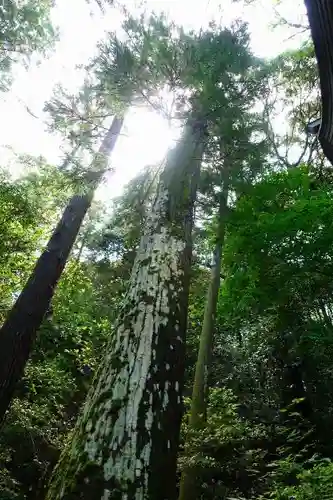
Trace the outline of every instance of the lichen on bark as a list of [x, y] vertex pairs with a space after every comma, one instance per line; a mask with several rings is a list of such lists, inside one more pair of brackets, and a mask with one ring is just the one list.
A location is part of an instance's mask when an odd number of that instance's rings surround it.
[[179, 431], [182, 409], [180, 396], [183, 382], [184, 360], [184, 338], [186, 326], [188, 283], [190, 265], [192, 212], [198, 174], [203, 148], [202, 131], [189, 126], [183, 138], [169, 157], [160, 179], [157, 195], [145, 227], [133, 268], [128, 291], [117, 325], [108, 345], [105, 356], [89, 394], [84, 408], [70, 442], [53, 474], [47, 500], [89, 499], [154, 500], [173, 499], [176, 494], [175, 474]]

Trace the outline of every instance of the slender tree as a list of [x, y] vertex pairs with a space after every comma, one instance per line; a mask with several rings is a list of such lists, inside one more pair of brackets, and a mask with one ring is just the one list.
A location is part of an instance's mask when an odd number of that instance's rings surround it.
[[[206, 421], [208, 386], [208, 377], [210, 366], [213, 343], [213, 336], [220, 283], [222, 255], [222, 251], [225, 232], [225, 224], [228, 212], [229, 171], [225, 168], [222, 187], [219, 197], [219, 203], [218, 224], [216, 242], [214, 252], [214, 259], [211, 271], [211, 276], [207, 294], [206, 303], [200, 340], [199, 349], [196, 365], [193, 386], [190, 413], [189, 424], [191, 428], [196, 429], [200, 428]], [[194, 468], [189, 468], [183, 472], [180, 485], [179, 498], [181, 500], [196, 498], [195, 494], [196, 490], [196, 480]]]
[[122, 119], [115, 117], [95, 159], [94, 167], [90, 175], [90, 180], [85, 194], [74, 196], [69, 202], [44, 251], [39, 258], [35, 268], [9, 314], [0, 331], [0, 419], [3, 420], [5, 413], [9, 406], [15, 389], [15, 385], [22, 376], [25, 366], [30, 354], [37, 332], [48, 309], [57, 283], [61, 275], [86, 213], [92, 202], [94, 191], [100, 180], [105, 170], [105, 160], [114, 147], [122, 125]]
[[[208, 288], [200, 338], [199, 348], [195, 370], [189, 419], [189, 426], [191, 430], [198, 431], [206, 426], [207, 407], [209, 391], [208, 381], [211, 370], [211, 357], [213, 346], [213, 339], [220, 284], [222, 253], [229, 210], [228, 205], [229, 191], [235, 196], [259, 174], [264, 169], [267, 150], [264, 140], [253, 139], [253, 132], [263, 130], [264, 125], [259, 117], [245, 109], [249, 97], [246, 88], [246, 79], [244, 79], [244, 87], [235, 100], [235, 107], [232, 106], [232, 100], [226, 105], [222, 123], [217, 122], [218, 137], [212, 137], [207, 148], [207, 157], [210, 153], [211, 166], [206, 171], [206, 182], [202, 178], [201, 190], [205, 196], [203, 210], [208, 209], [215, 205], [216, 214], [214, 259]], [[196, 471], [196, 467], [186, 466], [183, 471], [180, 484], [179, 500], [195, 500], [199, 494], [197, 490], [198, 483]], [[191, 439], [186, 444], [186, 455], [191, 453]], [[256, 91], [252, 85], [252, 92]]]
[[182, 410], [181, 398], [184, 368], [184, 350], [191, 251], [192, 214], [198, 176], [205, 139], [205, 125], [199, 120], [193, 120], [187, 124], [183, 138], [169, 155], [159, 183], [155, 200], [147, 220], [133, 268], [128, 292], [114, 334], [110, 340], [107, 351], [69, 445], [55, 470], [48, 495], [47, 500], [78, 498], [85, 499], [172, 499], [176, 497], [176, 469], [178, 442]]

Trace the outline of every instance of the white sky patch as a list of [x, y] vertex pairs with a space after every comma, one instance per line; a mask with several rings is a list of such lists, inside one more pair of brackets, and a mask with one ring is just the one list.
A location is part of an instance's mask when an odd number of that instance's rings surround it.
[[[49, 162], [58, 164], [61, 154], [61, 137], [49, 134], [46, 129], [45, 117], [42, 112], [44, 102], [50, 98], [55, 84], [60, 82], [73, 91], [82, 84], [82, 73], [74, 68], [78, 64], [85, 63], [94, 53], [97, 41], [102, 37], [105, 30], [117, 30], [121, 24], [121, 14], [113, 8], [105, 17], [97, 9], [91, 17], [91, 7], [83, 0], [58, 0], [53, 13], [53, 19], [60, 29], [60, 40], [53, 55], [39, 65], [33, 64], [28, 71], [20, 67], [15, 68], [14, 83], [11, 91], [1, 96], [0, 105], [0, 149], [3, 166], [12, 157], [9, 151], [2, 147], [8, 145], [18, 153], [26, 153], [45, 156]], [[199, 29], [207, 26], [210, 20], [227, 25], [235, 18], [240, 17], [248, 21], [252, 39], [252, 48], [256, 55], [264, 57], [271, 57], [288, 48], [293, 48], [299, 45], [300, 37], [289, 38], [293, 31], [287, 28], [280, 28], [274, 32], [269, 25], [274, 17], [273, 3], [266, 0], [256, 1], [254, 5], [244, 8], [241, 3], [233, 3], [229, 0], [223, 0], [223, 11], [218, 0], [146, 0], [146, 9], [158, 12], [166, 12], [177, 24], [181, 24], [187, 29]], [[130, 111], [126, 120], [124, 134], [119, 140], [110, 160], [113, 172], [99, 190], [98, 198], [105, 201], [121, 194], [124, 185], [146, 165], [161, 162], [165, 156], [166, 152], [178, 135], [179, 130], [170, 128], [167, 122], [155, 112], [141, 108]], [[303, 2], [292, 2], [285, 0], [279, 10], [285, 18], [299, 23], [305, 20]], [[135, 8], [135, 0], [127, 0], [126, 7], [131, 13]], [[39, 119], [33, 117], [25, 110], [27, 105]], [[12, 165], [13, 173], [17, 172], [17, 166]]]
[[98, 198], [102, 200], [112, 198], [120, 195], [125, 184], [147, 165], [154, 165], [162, 162], [169, 146], [178, 138], [179, 130], [169, 126], [166, 120], [155, 112], [151, 110], [147, 110], [143, 108], [137, 108], [131, 110], [126, 116], [123, 133], [119, 138], [115, 149], [111, 156], [110, 161], [111, 172], [106, 175], [106, 182], [101, 185], [99, 189]]

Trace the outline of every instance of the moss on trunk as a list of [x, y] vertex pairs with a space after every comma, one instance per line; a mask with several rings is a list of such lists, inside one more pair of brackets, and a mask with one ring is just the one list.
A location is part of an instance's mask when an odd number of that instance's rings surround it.
[[192, 212], [200, 163], [203, 149], [202, 131], [189, 126], [183, 139], [170, 155], [161, 177], [156, 198], [146, 224], [132, 271], [129, 288], [117, 326], [106, 350], [106, 354], [87, 399], [86, 403], [71, 440], [53, 474], [47, 500], [75, 499], [98, 500], [120, 499], [125, 500], [152, 500], [173, 499], [176, 495], [176, 464], [179, 432], [182, 410], [181, 394], [184, 369], [184, 350], [191, 251]]

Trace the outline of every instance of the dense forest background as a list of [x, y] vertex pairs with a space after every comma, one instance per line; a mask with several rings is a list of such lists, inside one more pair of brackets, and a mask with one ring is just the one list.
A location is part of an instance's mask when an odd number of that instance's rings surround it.
[[[134, 287], [132, 272], [144, 233], [150, 227], [164, 183], [173, 204], [173, 223], [183, 228], [177, 218], [185, 206], [191, 186], [186, 180], [197, 178], [197, 193], [193, 195], [194, 206], [186, 346], [183, 387], [184, 405], [176, 481], [180, 500], [203, 499], [255, 500], [264, 499], [296, 500], [333, 498], [333, 302], [333, 187], [332, 168], [323, 155], [316, 137], [309, 132], [308, 124], [320, 116], [320, 97], [316, 61], [304, 10], [295, 6], [295, 19], [284, 18], [284, 2], [274, 2], [274, 28], [287, 28], [294, 47], [271, 58], [260, 58], [253, 54], [249, 27], [242, 18], [223, 24], [223, 12], [199, 31], [186, 29], [164, 15], [108, 2], [91, 2], [89, 6], [103, 16], [121, 15], [121, 27], [102, 36], [91, 59], [78, 69], [81, 80], [77, 92], [58, 84], [44, 106], [49, 132], [62, 140], [59, 164], [52, 164], [43, 156], [13, 151], [11, 161], [0, 165], [0, 316], [3, 323], [25, 284], [69, 200], [75, 195], [86, 197], [88, 210], [35, 340], [22, 378], [18, 382], [0, 432], [0, 500], [41, 500], [46, 497], [50, 478], [64, 448], [71, 442], [74, 426], [94, 377], [100, 377], [98, 367]], [[52, 1], [5, 1], [0, 9], [0, 98], [5, 100], [15, 81], [16, 68], [50, 56], [58, 43], [57, 27], [52, 21]], [[108, 199], [108, 185], [112, 186], [112, 148], [99, 149], [114, 117], [120, 117], [118, 133], [126, 135], [126, 119], [132, 108], [151, 109], [177, 130], [165, 160], [138, 169], [119, 197]], [[188, 124], [198, 132], [194, 161], [188, 150]], [[103, 196], [91, 198], [104, 177]], [[176, 165], [172, 180], [168, 181], [172, 162]], [[186, 174], [182, 170], [184, 163], [192, 163]], [[59, 498], [50, 489], [47, 499]], [[147, 135], [145, 148], [150, 149], [151, 138]], [[64, 498], [89, 498], [78, 494]], [[0, 331], [0, 350], [5, 349]], [[111, 153], [109, 162], [100, 157]]]

